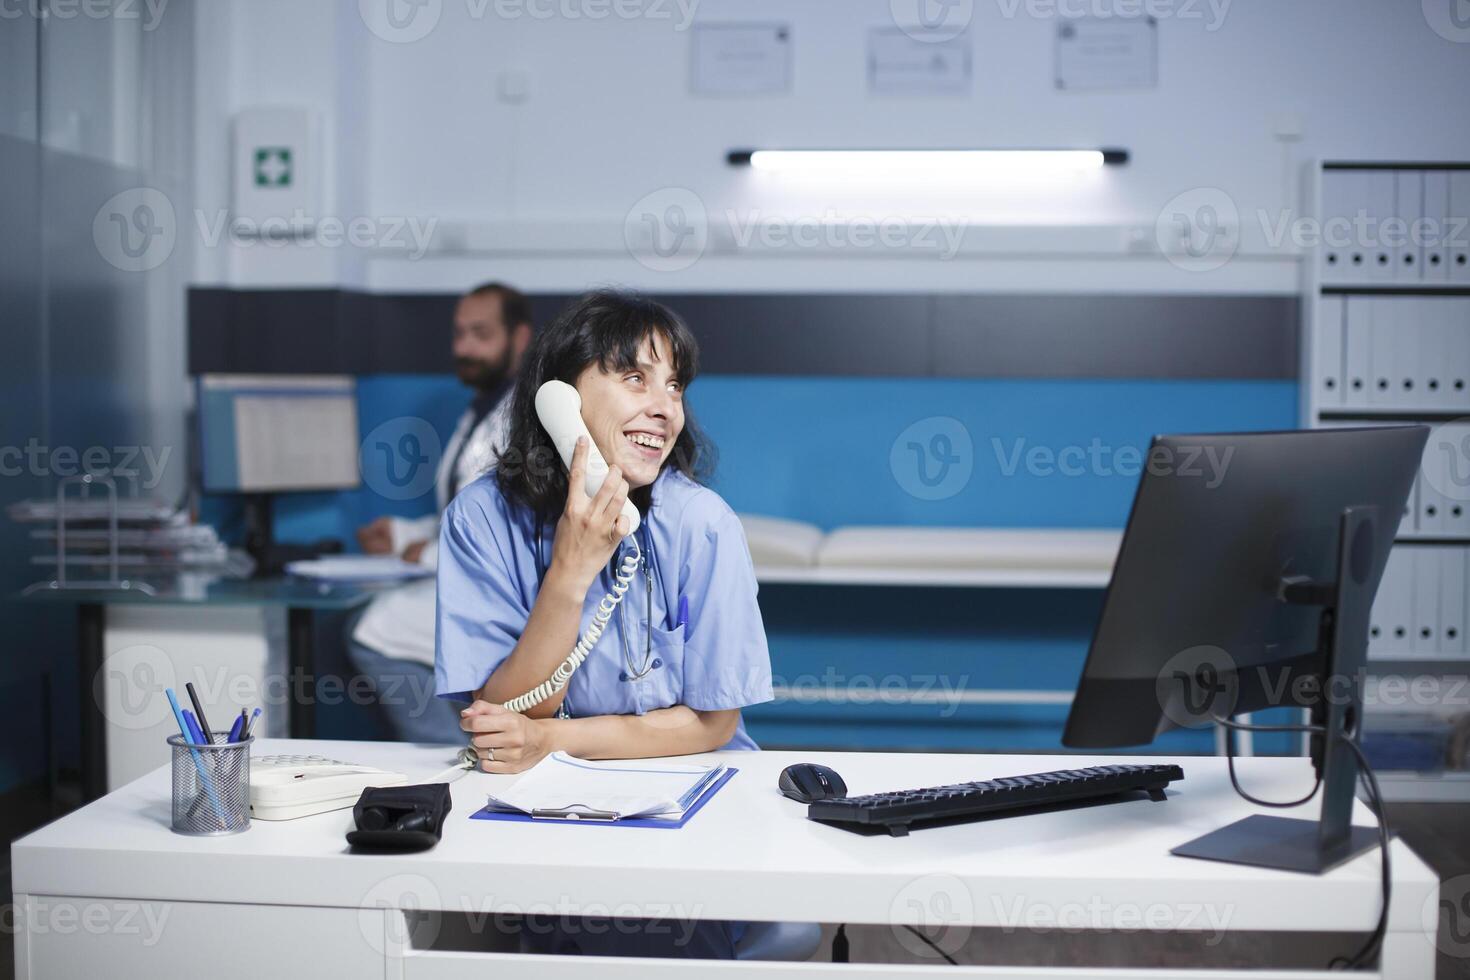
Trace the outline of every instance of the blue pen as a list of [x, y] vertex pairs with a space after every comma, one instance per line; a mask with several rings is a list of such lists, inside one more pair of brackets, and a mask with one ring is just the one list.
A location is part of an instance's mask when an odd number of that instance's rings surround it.
[[246, 714], [243, 708], [239, 715], [235, 720], [228, 736], [227, 741], [233, 743], [240, 741], [243, 737], [243, 734], [246, 721]]
[[242, 733], [242, 739], [251, 737], [255, 722], [262, 713], [262, 709], [257, 707], [251, 714], [249, 719], [246, 724]]
[[[198, 750], [191, 746], [189, 749], [202, 783], [219, 820], [228, 829], [230, 825], [227, 815], [210, 778]], [[193, 743], [193, 736], [178, 703], [175, 693], [171, 688], [166, 688], [165, 692], [185, 741]]]
[[676, 628], [687, 625], [688, 621], [689, 607], [688, 596], [681, 596], [678, 605], [678, 617], [675, 629]]
[[188, 740], [195, 745], [207, 745], [212, 743], [205, 737], [195, 715], [188, 709], [182, 709], [182, 715], [188, 728]]

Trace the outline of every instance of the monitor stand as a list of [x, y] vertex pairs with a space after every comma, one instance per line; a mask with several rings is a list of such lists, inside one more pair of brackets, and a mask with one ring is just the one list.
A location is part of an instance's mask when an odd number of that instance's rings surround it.
[[256, 563], [254, 578], [265, 578], [281, 575], [289, 562], [314, 559], [324, 554], [337, 554], [343, 551], [341, 541], [325, 539], [309, 544], [281, 543], [275, 541], [273, 522], [273, 495], [266, 493], [251, 493], [244, 497], [245, 527], [245, 548]]
[[1347, 740], [1356, 736], [1362, 717], [1361, 693], [1355, 682], [1366, 666], [1368, 626], [1374, 590], [1369, 580], [1374, 564], [1374, 526], [1380, 516], [1374, 507], [1346, 508], [1341, 517], [1336, 581], [1321, 583], [1298, 579], [1284, 579], [1278, 592], [1283, 602], [1323, 607], [1318, 644], [1321, 690], [1311, 713], [1311, 723], [1326, 728], [1323, 735], [1311, 735], [1312, 763], [1322, 781], [1320, 818], [1316, 820], [1254, 815], [1174, 848], [1171, 853], [1182, 856], [1291, 871], [1320, 874], [1374, 847], [1379, 841], [1378, 829], [1351, 826], [1358, 772], [1357, 758]]

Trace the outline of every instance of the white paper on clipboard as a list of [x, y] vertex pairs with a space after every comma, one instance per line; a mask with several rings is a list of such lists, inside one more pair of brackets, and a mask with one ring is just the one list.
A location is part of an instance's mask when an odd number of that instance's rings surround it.
[[507, 789], [489, 796], [490, 809], [539, 816], [587, 819], [658, 818], [677, 819], [703, 795], [704, 791], [724, 773], [726, 767], [658, 762], [619, 761], [597, 762], [578, 759], [557, 751], [543, 759]]

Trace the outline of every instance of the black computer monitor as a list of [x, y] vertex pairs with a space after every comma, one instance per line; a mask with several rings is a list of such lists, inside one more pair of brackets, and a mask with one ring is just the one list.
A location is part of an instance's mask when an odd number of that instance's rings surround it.
[[1349, 740], [1358, 732], [1371, 605], [1421, 460], [1429, 429], [1414, 425], [1154, 438], [1062, 741], [1068, 747], [1094, 749], [1144, 745], [1174, 727], [1196, 727], [1269, 707], [1305, 707], [1323, 731], [1311, 738], [1311, 753], [1323, 785], [1320, 822], [1256, 816], [1181, 846], [1175, 854], [1320, 873], [1373, 844], [1374, 832], [1349, 825], [1358, 768]]

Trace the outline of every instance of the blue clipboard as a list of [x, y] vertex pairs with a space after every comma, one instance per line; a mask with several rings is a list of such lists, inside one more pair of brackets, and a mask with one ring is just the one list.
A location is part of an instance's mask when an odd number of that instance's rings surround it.
[[645, 818], [633, 818], [610, 820], [575, 819], [551, 817], [533, 817], [529, 814], [498, 811], [491, 810], [488, 806], [470, 815], [469, 819], [533, 823], [548, 825], [600, 826], [623, 827], [641, 827], [659, 829], [677, 829], [682, 827], [740, 770], [731, 767], [707, 789], [692, 806], [687, 809], [678, 821], [660, 820]]

